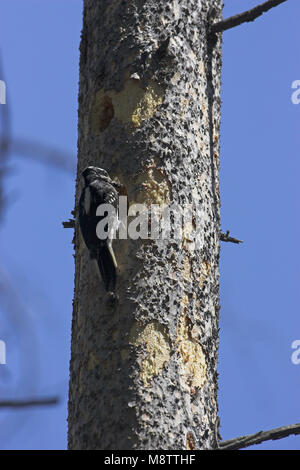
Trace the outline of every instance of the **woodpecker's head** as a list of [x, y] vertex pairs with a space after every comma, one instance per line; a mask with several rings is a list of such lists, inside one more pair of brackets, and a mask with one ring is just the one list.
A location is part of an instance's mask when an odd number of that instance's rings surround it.
[[82, 175], [86, 184], [88, 184], [95, 180], [99, 180], [110, 182], [111, 180], [108, 174], [104, 169], [92, 166], [87, 167], [83, 170]]

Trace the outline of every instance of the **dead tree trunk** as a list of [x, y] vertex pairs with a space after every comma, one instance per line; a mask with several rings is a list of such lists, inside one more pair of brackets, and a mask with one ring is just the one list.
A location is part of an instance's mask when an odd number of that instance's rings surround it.
[[[75, 231], [75, 260], [76, 264], [70, 375], [69, 414], [69, 449], [205, 449], [217, 447], [217, 389], [219, 238], [219, 186], [218, 182], [221, 52], [220, 39], [209, 35], [209, 21], [221, 19], [221, 0], [101, 0], [85, 0], [81, 46], [79, 103], [78, 175], [76, 189], [76, 207], [82, 186], [81, 172], [88, 164], [105, 168], [112, 177], [116, 176], [127, 188], [130, 203], [184, 206], [193, 202], [195, 206], [192, 222], [184, 225], [181, 238], [115, 240], [114, 245], [119, 267], [117, 286], [118, 303], [112, 305], [89, 259], [89, 254], [81, 239], [77, 219]], [[187, 232], [197, 224], [196, 219], [201, 223], [196, 243]]]

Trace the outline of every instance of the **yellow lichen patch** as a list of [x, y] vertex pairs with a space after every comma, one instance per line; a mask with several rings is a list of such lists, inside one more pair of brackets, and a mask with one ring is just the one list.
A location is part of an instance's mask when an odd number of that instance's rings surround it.
[[91, 131], [93, 135], [98, 135], [105, 130], [113, 117], [122, 123], [131, 124], [135, 127], [141, 126], [144, 120], [148, 119], [153, 116], [156, 111], [158, 106], [163, 102], [165, 94], [163, 88], [153, 81], [149, 82], [146, 88], [142, 88], [138, 79], [130, 78], [125, 81], [123, 89], [119, 92], [112, 90], [105, 91], [101, 88], [96, 94], [91, 113]]
[[220, 197], [220, 189], [218, 181], [216, 181], [215, 184], [215, 192], [218, 197]]
[[211, 270], [211, 266], [209, 262], [208, 261], [205, 261], [201, 262], [201, 272], [199, 280], [199, 287], [202, 288], [203, 286], [204, 281], [207, 279], [210, 274]]
[[183, 295], [182, 299], [183, 309], [185, 312], [187, 308], [189, 303], [189, 299], [188, 299], [187, 295]]
[[185, 249], [193, 251], [195, 247], [195, 228], [193, 220], [189, 220], [187, 217], [184, 221], [182, 232], [182, 247]]
[[187, 281], [191, 281], [191, 266], [189, 257], [185, 257], [183, 265], [183, 271], [182, 269], [183, 278]]
[[207, 380], [207, 367], [204, 353], [201, 346], [190, 334], [190, 322], [187, 316], [183, 316], [180, 320], [180, 323], [178, 328], [176, 341], [178, 345], [178, 350], [180, 355], [181, 361], [180, 367], [181, 373], [185, 378], [185, 382], [189, 385], [190, 389], [193, 393], [196, 388], [201, 388]]
[[154, 82], [152, 82], [147, 86], [146, 90], [142, 90], [135, 111], [132, 115], [132, 121], [135, 126], [138, 127], [142, 124], [142, 121], [149, 118], [153, 116], [156, 111], [157, 107], [163, 102], [164, 98], [164, 92], [161, 87]]
[[208, 126], [209, 122], [208, 104], [206, 100], [203, 100], [201, 106], [202, 116], [202, 120], [203, 124]]
[[136, 198], [136, 202], [145, 204], [149, 209], [152, 203], [160, 206], [161, 210], [170, 204], [172, 198], [171, 193], [171, 185], [167, 177], [163, 171], [158, 168], [153, 164], [146, 168], [146, 172], [139, 176], [137, 183], [140, 183], [140, 190]]
[[188, 109], [189, 104], [189, 100], [183, 97], [181, 97], [180, 102], [180, 109], [181, 107], [180, 118], [183, 119], [184, 119], [186, 113]]
[[172, 85], [176, 85], [180, 79], [181, 76], [179, 72], [176, 72], [173, 76], [170, 81]]
[[202, 153], [203, 153], [207, 152], [208, 148], [208, 146], [206, 142], [204, 141], [202, 141], [200, 147]]
[[205, 76], [206, 74], [206, 70], [204, 61], [200, 61], [199, 64], [198, 68], [198, 72], [201, 76]]
[[142, 346], [145, 350], [145, 355], [141, 362], [140, 376], [146, 386], [149, 383], [153, 376], [160, 374], [165, 364], [169, 363], [171, 352], [171, 347], [168, 333], [165, 327], [157, 322], [152, 322], [145, 325], [136, 322], [131, 329], [130, 336], [130, 343], [137, 347]]
[[142, 421], [146, 422], [150, 422], [151, 421], [151, 417], [147, 414], [145, 413], [144, 412], [141, 416]]

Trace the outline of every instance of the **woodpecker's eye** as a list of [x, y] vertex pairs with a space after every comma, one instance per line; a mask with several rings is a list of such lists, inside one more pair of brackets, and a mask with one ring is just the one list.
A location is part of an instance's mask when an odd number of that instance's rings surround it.
[[99, 177], [104, 178], [109, 178], [108, 173], [103, 169], [99, 168], [97, 172], [99, 176]]

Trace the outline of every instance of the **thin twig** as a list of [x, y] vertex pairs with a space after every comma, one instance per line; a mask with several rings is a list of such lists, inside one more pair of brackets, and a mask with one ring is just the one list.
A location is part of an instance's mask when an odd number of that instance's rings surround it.
[[17, 155], [28, 158], [53, 167], [58, 168], [74, 176], [76, 168], [75, 160], [73, 155], [55, 148], [52, 148], [48, 145], [33, 141], [23, 138], [17, 138], [13, 137], [10, 142], [10, 152]]
[[69, 221], [63, 221], [62, 224], [64, 228], [75, 228], [75, 220], [73, 219], [69, 219]]
[[[4, 181], [8, 167], [8, 163], [10, 154], [9, 146], [10, 147], [11, 126], [10, 115], [10, 111], [7, 103], [4, 105], [0, 105], [0, 164], [0, 220], [3, 215], [7, 197], [4, 193]], [[0, 53], [0, 79], [5, 81], [2, 65], [2, 58]], [[9, 101], [6, 92], [6, 101]]]
[[300, 434], [300, 423], [296, 424], [273, 429], [268, 431], [262, 431], [252, 434], [245, 436], [238, 437], [230, 440], [224, 441], [219, 441], [219, 449], [224, 450], [236, 450], [264, 442], [264, 441], [281, 439], [287, 437], [291, 435], [296, 435]]
[[17, 400], [4, 400], [0, 401], [0, 408], [16, 408], [38, 406], [54, 405], [58, 404], [60, 398], [56, 397], [48, 397], [50, 398], [39, 399]]
[[230, 231], [226, 231], [226, 233], [220, 233], [220, 240], [225, 242], [229, 242], [233, 243], [238, 244], [242, 243], [244, 241], [229, 236]]
[[210, 33], [216, 33], [221, 32], [239, 25], [243, 23], [254, 21], [258, 17], [272, 8], [277, 6], [282, 3], [286, 2], [288, 0], [269, 0], [249, 10], [231, 17], [213, 24], [210, 29]]

